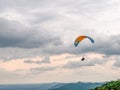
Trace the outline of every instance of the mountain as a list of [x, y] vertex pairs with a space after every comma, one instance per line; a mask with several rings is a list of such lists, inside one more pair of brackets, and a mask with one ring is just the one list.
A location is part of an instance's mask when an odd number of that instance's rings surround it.
[[99, 87], [93, 88], [95, 89], [89, 89], [92, 90], [120, 90], [120, 79], [116, 81], [111, 81], [106, 83]]
[[11, 85], [0, 85], [0, 90], [48, 90], [54, 87], [56, 87], [57, 88], [62, 86], [63, 85], [65, 84], [63, 83], [46, 83], [44, 84], [25, 84]]
[[0, 85], [0, 90], [89, 90], [89, 89], [97, 87], [102, 85], [104, 83], [85, 83], [81, 82], [73, 83], [61, 83], [53, 82], [55, 83], [51, 83], [39, 84], [25, 84], [19, 85], [21, 84], [15, 85]]
[[85, 83], [80, 82], [76, 83], [69, 83], [57, 88], [53, 88], [49, 90], [88, 90], [92, 88], [94, 88], [98, 86], [102, 85], [102, 83]]

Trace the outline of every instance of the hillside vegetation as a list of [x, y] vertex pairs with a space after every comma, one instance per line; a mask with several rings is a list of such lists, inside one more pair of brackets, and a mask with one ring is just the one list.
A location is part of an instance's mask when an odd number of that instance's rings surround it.
[[93, 88], [95, 89], [89, 89], [92, 90], [120, 90], [120, 79], [116, 81], [111, 81], [106, 83], [99, 87]]

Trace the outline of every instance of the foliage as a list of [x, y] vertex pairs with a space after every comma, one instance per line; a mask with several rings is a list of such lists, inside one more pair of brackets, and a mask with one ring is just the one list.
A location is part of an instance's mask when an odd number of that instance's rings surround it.
[[92, 90], [120, 90], [120, 79], [116, 81], [111, 81], [104, 84], [100, 87], [97, 87], [93, 89], [89, 89]]

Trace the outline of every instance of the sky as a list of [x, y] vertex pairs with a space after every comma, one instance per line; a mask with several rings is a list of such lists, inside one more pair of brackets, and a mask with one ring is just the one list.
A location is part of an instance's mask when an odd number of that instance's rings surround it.
[[[102, 82], [111, 80], [115, 80], [120, 78], [120, 34], [120, 0], [0, 0], [0, 84], [4, 84], [35, 83], [62, 82], [76, 82], [80, 81], [85, 82]], [[74, 40], [81, 35], [86, 35], [92, 37], [96, 43], [92, 44], [88, 39], [83, 40], [76, 48], [74, 45]], [[81, 61], [81, 57], [85, 57], [85, 61]]]

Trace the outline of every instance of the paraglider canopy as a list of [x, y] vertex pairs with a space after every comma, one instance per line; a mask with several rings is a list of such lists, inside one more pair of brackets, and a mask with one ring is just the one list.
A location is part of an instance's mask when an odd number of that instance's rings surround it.
[[74, 42], [75, 47], [77, 47], [79, 43], [83, 40], [87, 38], [93, 43], [94, 43], [94, 41], [91, 37], [83, 35], [84, 36], [81, 36], [77, 37], [75, 41]]

